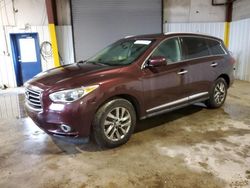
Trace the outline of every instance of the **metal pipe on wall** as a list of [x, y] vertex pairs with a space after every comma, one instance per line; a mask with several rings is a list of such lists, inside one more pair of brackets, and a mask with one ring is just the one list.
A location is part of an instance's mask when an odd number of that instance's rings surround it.
[[226, 9], [225, 28], [224, 40], [225, 44], [228, 48], [229, 44], [229, 42], [230, 28], [230, 24], [232, 21], [232, 17], [233, 5], [233, 1], [229, 0], [227, 0]]
[[49, 31], [51, 40], [53, 56], [54, 60], [54, 63], [55, 67], [61, 66], [60, 65], [58, 49], [56, 33], [55, 25], [57, 24], [57, 20], [56, 7], [55, 0], [45, 0], [46, 6], [48, 17], [49, 27]]
[[236, 0], [226, 0], [226, 2], [224, 3], [215, 3], [215, 0], [212, 0], [212, 6], [226, 6], [225, 25], [224, 23], [224, 42], [227, 47], [229, 46], [229, 42], [230, 28], [230, 24], [232, 20], [233, 4]]

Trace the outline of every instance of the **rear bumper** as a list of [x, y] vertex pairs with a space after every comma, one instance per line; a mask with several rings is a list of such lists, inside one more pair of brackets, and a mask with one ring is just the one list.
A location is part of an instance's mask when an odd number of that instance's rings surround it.
[[235, 73], [235, 69], [233, 66], [233, 71], [232, 69], [230, 76], [229, 74], [230, 82], [229, 86], [230, 88], [233, 84], [235, 80], [235, 75], [234, 77]]

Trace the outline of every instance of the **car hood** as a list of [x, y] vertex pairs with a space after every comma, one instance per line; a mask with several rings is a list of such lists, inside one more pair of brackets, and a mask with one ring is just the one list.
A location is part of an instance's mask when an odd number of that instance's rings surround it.
[[75, 63], [73, 64], [67, 65], [56, 68], [51, 69], [47, 71], [41, 73], [35, 76], [34, 78], [27, 82], [27, 85], [31, 84], [32, 85], [38, 86], [39, 88], [44, 89], [53, 87], [58, 86], [67, 86], [71, 85], [73, 86], [78, 84], [78, 82], [82, 83], [85, 81], [89, 80], [95, 76], [95, 77], [106, 71], [114, 69], [117, 69], [118, 67], [107, 66], [88, 63], [88, 64], [84, 63], [80, 64], [81, 63]]

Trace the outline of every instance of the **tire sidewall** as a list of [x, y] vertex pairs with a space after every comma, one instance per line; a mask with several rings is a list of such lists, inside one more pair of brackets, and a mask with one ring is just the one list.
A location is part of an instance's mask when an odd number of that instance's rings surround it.
[[[215, 82], [213, 86], [211, 91], [210, 92], [210, 98], [209, 102], [211, 107], [214, 108], [218, 108], [222, 106], [223, 105], [225, 101], [227, 96], [227, 92], [228, 86], [224, 78], [218, 78]], [[215, 100], [214, 95], [216, 86], [220, 83], [223, 83], [225, 86], [225, 96], [223, 100], [220, 104], [216, 103]]]
[[[95, 141], [97, 142], [97, 144], [103, 147], [108, 147], [110, 148], [118, 146], [123, 144], [127, 142], [131, 136], [134, 131], [134, 130], [136, 123], [136, 114], [133, 105], [128, 101], [124, 99], [115, 99], [105, 103], [97, 112], [94, 121], [93, 125], [94, 131], [93, 129]], [[104, 121], [105, 121], [108, 114], [111, 111], [117, 107], [123, 107], [127, 109], [130, 114], [131, 118], [131, 124], [130, 128], [128, 132], [124, 137], [123, 139], [117, 141], [113, 141], [107, 138], [104, 132]]]

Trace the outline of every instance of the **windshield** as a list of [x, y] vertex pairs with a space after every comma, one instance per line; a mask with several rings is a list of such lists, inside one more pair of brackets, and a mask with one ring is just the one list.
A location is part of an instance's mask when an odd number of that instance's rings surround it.
[[122, 40], [117, 42], [116, 42], [105, 48], [91, 58], [87, 60], [87, 63], [99, 63], [109, 65], [126, 65], [130, 64], [138, 58], [142, 53], [146, 51], [152, 42], [152, 40]]

